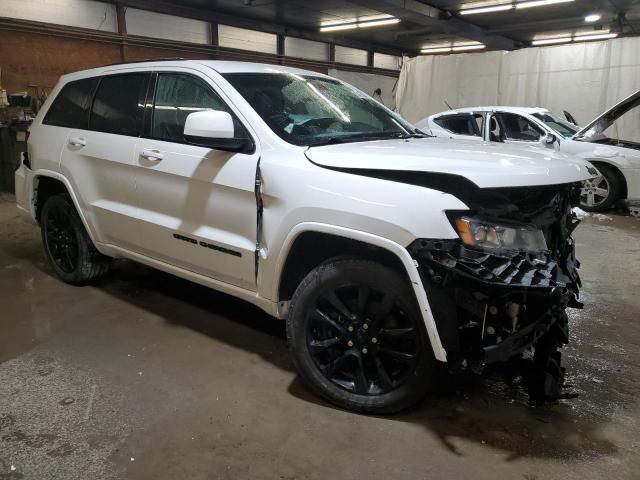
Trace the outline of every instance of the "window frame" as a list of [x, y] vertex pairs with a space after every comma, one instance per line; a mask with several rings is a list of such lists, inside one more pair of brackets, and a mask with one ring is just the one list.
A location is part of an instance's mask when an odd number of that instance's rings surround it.
[[[89, 111], [88, 124], [88, 130], [96, 132], [123, 136], [135, 138], [139, 138], [142, 134], [144, 129], [144, 112], [146, 104], [144, 101], [147, 95], [152, 72], [147, 70], [138, 70], [134, 71], [117, 72], [112, 74], [105, 74], [97, 76], [99, 80], [93, 92], [91, 104]], [[91, 120], [95, 101], [103, 81], [106, 78], [111, 78], [117, 76], [127, 76], [130, 75], [146, 75], [146, 84], [138, 98], [138, 106], [136, 110], [135, 124], [136, 134], [132, 135], [120, 132], [106, 131], [93, 128]]]
[[[187, 141], [173, 140], [159, 138], [152, 136], [153, 116], [156, 102], [157, 90], [160, 75], [180, 75], [189, 77], [202, 84], [203, 87], [218, 98], [221, 103], [225, 106], [234, 120], [235, 124], [239, 125], [243, 132], [249, 143], [247, 150], [239, 153], [253, 154], [256, 149], [256, 143], [254, 137], [231, 105], [223, 97], [210, 82], [201, 77], [190, 72], [179, 70], [157, 70], [149, 73], [151, 73], [151, 77], [148, 86], [144, 104], [143, 127], [141, 137], [150, 140], [194, 146], [198, 146]], [[207, 147], [198, 147], [201, 148], [209, 148]]]

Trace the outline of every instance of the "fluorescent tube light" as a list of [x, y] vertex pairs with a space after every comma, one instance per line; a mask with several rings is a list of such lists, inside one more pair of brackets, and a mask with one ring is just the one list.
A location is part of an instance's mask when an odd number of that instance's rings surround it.
[[453, 47], [436, 47], [432, 48], [422, 48], [421, 53], [429, 54], [430, 53], [441, 53], [450, 52], [452, 48]]
[[484, 49], [486, 46], [483, 44], [474, 44], [470, 45], [466, 45], [454, 46], [450, 49], [454, 52], [460, 51], [475, 50]]
[[359, 22], [358, 24], [358, 28], [363, 28], [375, 26], [380, 26], [385, 25], [396, 24], [400, 22], [400, 19], [396, 18], [388, 18], [390, 19], [385, 19], [369, 21]]
[[360, 28], [364, 28], [387, 25], [396, 24], [400, 22], [400, 19], [393, 17], [388, 18], [378, 19], [358, 22], [352, 22], [341, 24], [324, 25], [319, 28], [319, 32], [328, 32], [346, 30], [350, 30]]
[[572, 37], [560, 37], [558, 38], [550, 38], [534, 40], [532, 41], [532, 45], [535, 46], [546, 45], [563, 43], [567, 43], [572, 41]]
[[601, 15], [597, 14], [590, 14], [585, 17], [585, 22], [590, 23], [596, 22], [601, 19]]
[[359, 28], [357, 23], [352, 23], [350, 24], [332, 25], [320, 27], [320, 32], [326, 32], [343, 30], [347, 30]]
[[493, 12], [504, 11], [510, 10], [514, 8], [512, 4], [505, 4], [501, 5], [497, 5], [484, 7], [471, 8], [460, 10], [458, 13], [461, 15], [467, 15], [487, 13]]
[[523, 9], [554, 4], [572, 2], [575, 0], [533, 0], [531, 1], [516, 3], [515, 8], [518, 9]]

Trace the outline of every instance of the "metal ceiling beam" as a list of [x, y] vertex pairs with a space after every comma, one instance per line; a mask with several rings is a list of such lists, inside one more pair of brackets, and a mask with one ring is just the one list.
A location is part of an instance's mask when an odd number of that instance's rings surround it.
[[[394, 55], [401, 55], [405, 53], [417, 53], [414, 51], [409, 51], [392, 46], [372, 43], [349, 38], [340, 34], [326, 34], [315, 31], [279, 24], [253, 18], [236, 16], [215, 10], [189, 7], [168, 1], [144, 0], [117, 0], [121, 4], [125, 6], [178, 16], [202, 20], [218, 24], [222, 24], [282, 35], [286, 35], [310, 40], [336, 44], [355, 48], [369, 50]], [[116, 3], [116, 0], [107, 0], [111, 3]]]
[[486, 30], [471, 23], [452, 16], [447, 12], [416, 0], [349, 0], [350, 3], [354, 3], [395, 17], [410, 22], [429, 28], [431, 32], [435, 33], [461, 37], [484, 43], [488, 47], [497, 49], [512, 50], [521, 46], [514, 40], [505, 36], [491, 34]]

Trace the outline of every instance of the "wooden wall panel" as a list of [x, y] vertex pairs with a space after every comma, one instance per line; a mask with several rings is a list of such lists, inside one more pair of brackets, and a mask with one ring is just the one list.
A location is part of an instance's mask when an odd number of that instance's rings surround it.
[[24, 90], [30, 85], [37, 85], [45, 88], [49, 91], [57, 82], [59, 77], [63, 74], [94, 67], [121, 62], [120, 49], [118, 44], [87, 40], [82, 40], [42, 34], [38, 34], [5, 30], [0, 30], [0, 63], [2, 75], [0, 83], [9, 93]]

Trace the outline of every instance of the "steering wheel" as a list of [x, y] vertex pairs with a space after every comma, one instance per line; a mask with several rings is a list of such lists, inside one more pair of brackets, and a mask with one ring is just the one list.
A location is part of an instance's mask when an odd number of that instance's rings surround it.
[[307, 119], [299, 123], [294, 125], [291, 133], [295, 135], [306, 135], [316, 133], [320, 130], [325, 130], [335, 124], [341, 125], [341, 122], [331, 117], [320, 117], [318, 118], [313, 118]]

